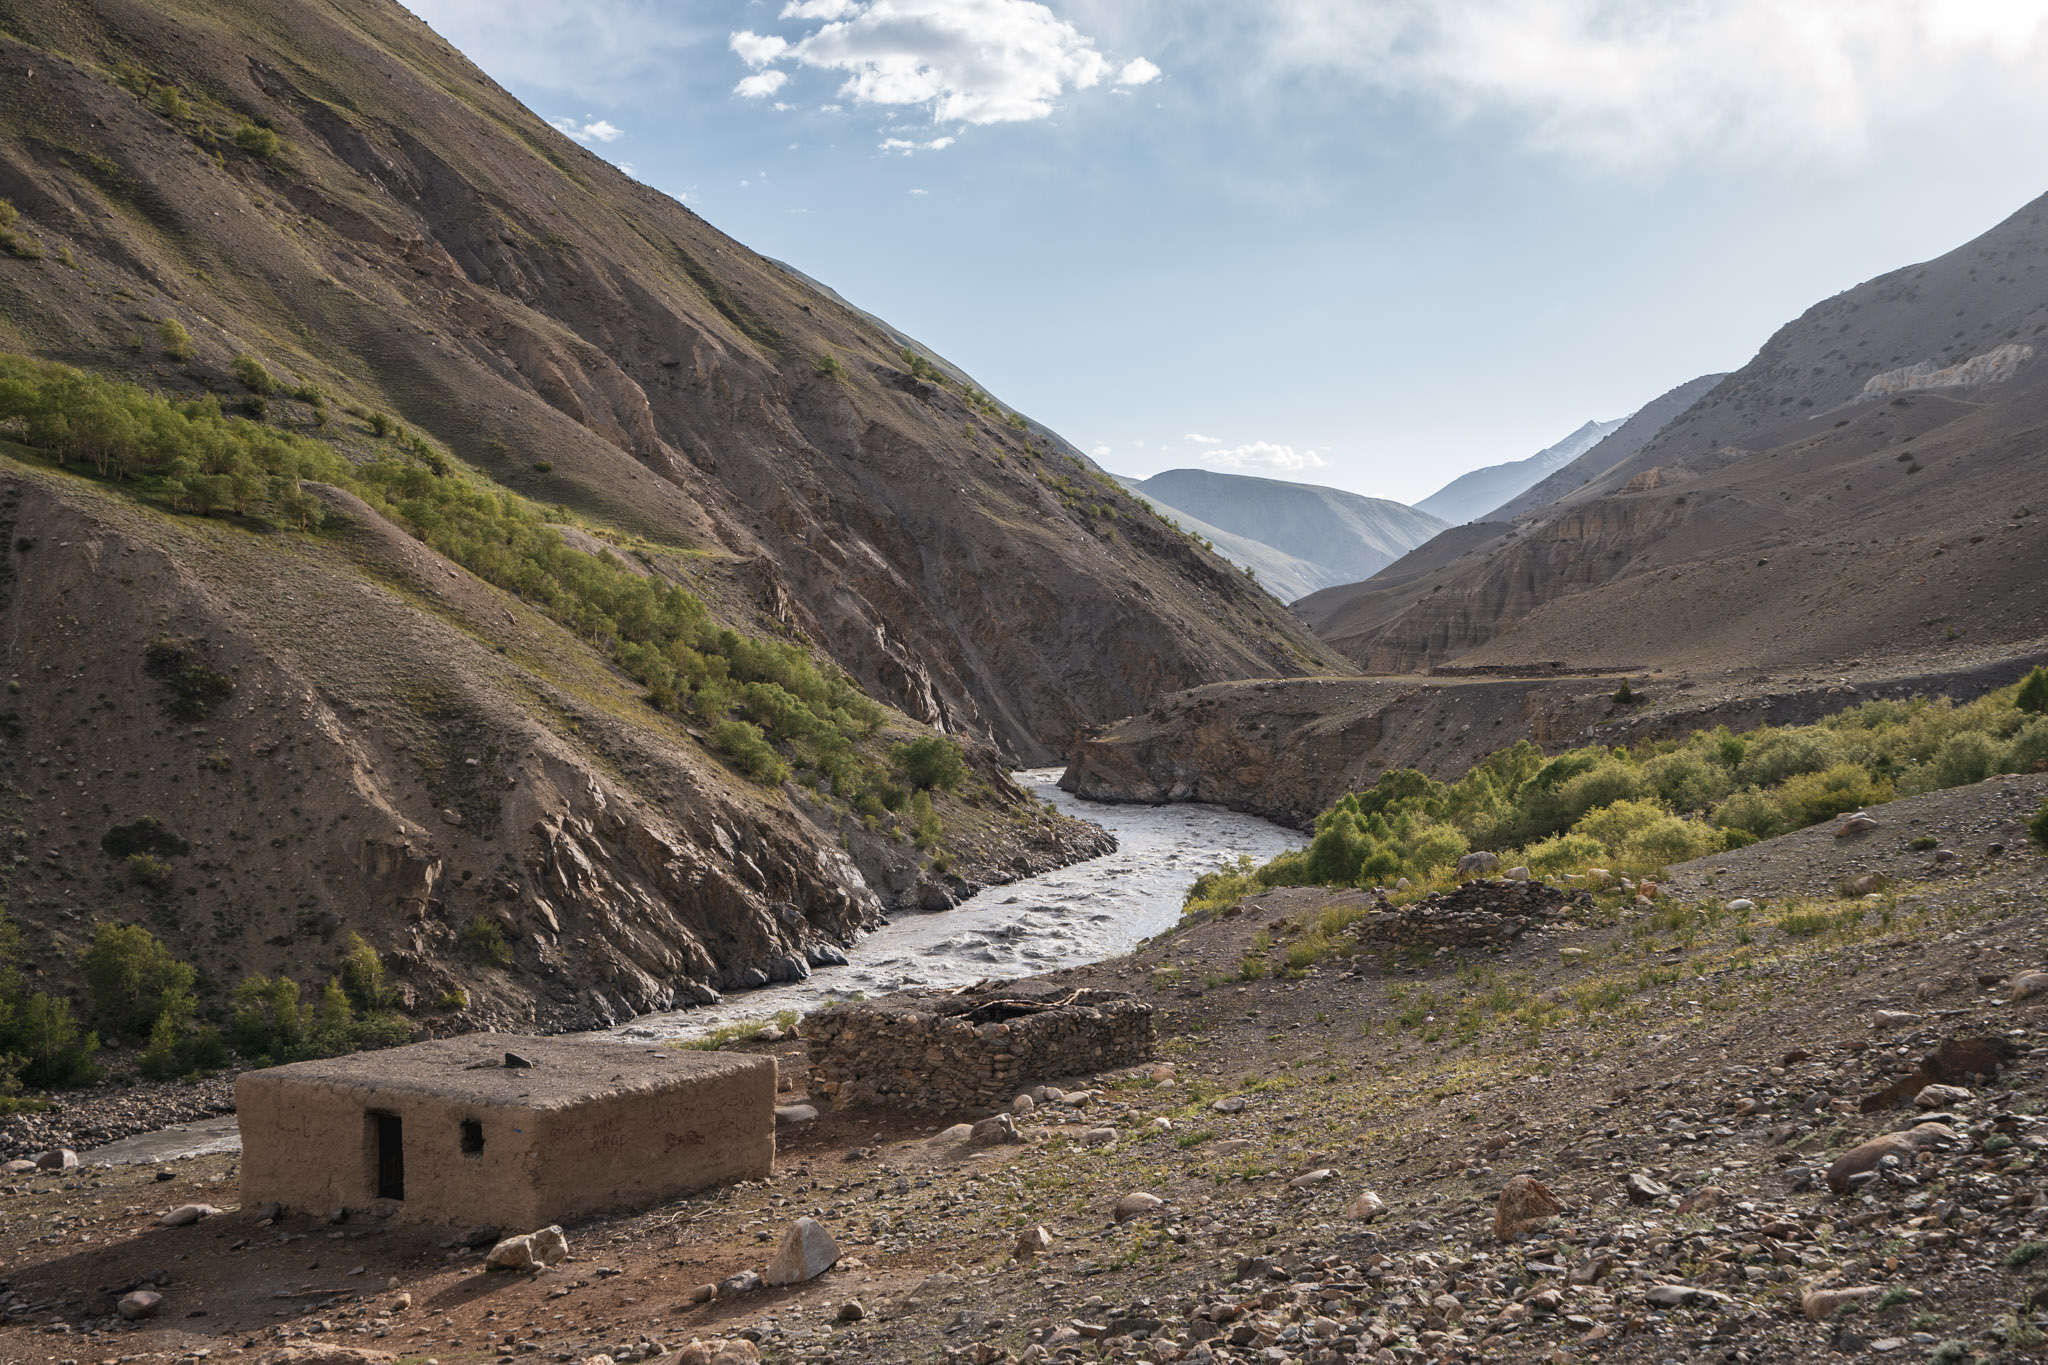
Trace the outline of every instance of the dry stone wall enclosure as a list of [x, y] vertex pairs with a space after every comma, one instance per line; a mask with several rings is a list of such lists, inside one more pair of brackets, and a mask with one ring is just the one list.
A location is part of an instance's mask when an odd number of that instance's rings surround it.
[[807, 1016], [801, 1028], [809, 1045], [815, 1092], [840, 1105], [880, 1103], [946, 1111], [1000, 1106], [1031, 1082], [1104, 1070], [1151, 1059], [1156, 1042], [1152, 1007], [1122, 992], [996, 984], [961, 992], [915, 991], [831, 1006]]
[[1565, 891], [1537, 880], [1479, 879], [1403, 907], [1394, 907], [1382, 897], [1375, 896], [1378, 907], [1354, 923], [1351, 932], [1364, 943], [1463, 949], [1505, 945], [1536, 925], [1562, 918], [1572, 909], [1591, 907], [1591, 895], [1584, 891]]

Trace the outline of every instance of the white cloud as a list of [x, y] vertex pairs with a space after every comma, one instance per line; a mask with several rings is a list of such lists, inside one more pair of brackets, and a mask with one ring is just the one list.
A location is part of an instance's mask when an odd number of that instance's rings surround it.
[[907, 191], [909, 195], [915, 197], [929, 197], [929, 191], [922, 188], [912, 188]]
[[577, 142], [587, 145], [593, 142], [610, 143], [624, 136], [624, 131], [602, 119], [590, 120], [581, 123], [573, 117], [563, 117], [549, 120], [551, 125]]
[[729, 40], [730, 49], [749, 66], [758, 68], [781, 58], [788, 52], [789, 44], [784, 38], [774, 35], [764, 35], [744, 30], [733, 33]]
[[[771, 69], [742, 78], [734, 87], [734, 93], [746, 98], [755, 99], [768, 97], [779, 91], [789, 78], [786, 72]], [[788, 107], [778, 104], [778, 108]]]
[[956, 139], [950, 136], [943, 136], [922, 142], [892, 137], [885, 140], [879, 144], [880, 151], [908, 156], [919, 151], [939, 151], [953, 145]]
[[2039, 71], [2048, 54], [2048, 2], [2038, 0], [1525, 0], [1260, 0], [1256, 21], [1265, 28], [1263, 66], [1278, 81], [1304, 71], [1323, 70], [1347, 82], [1430, 99], [1457, 117], [1505, 116], [1537, 145], [1612, 164], [1656, 161], [1694, 152], [1766, 154], [1860, 151], [1912, 115], [1987, 80], [2010, 85], [2036, 104], [2048, 104]]
[[792, 0], [782, 9], [780, 18], [787, 19], [831, 21], [845, 17], [859, 8], [853, 0]]
[[[1111, 63], [1094, 48], [1093, 40], [1037, 0], [795, 0], [782, 9], [782, 17], [822, 25], [794, 42], [744, 30], [731, 35], [732, 50], [757, 68], [786, 58], [803, 66], [846, 73], [838, 95], [855, 103], [927, 108], [936, 121], [981, 124], [1027, 121], [1048, 117], [1066, 92], [1094, 87], [1111, 76]], [[1142, 84], [1160, 74], [1150, 61], [1138, 57], [1124, 64], [1116, 79], [1126, 85]]]
[[1187, 433], [1185, 439], [1200, 445], [1222, 445], [1221, 439], [1215, 437], [1194, 433]]
[[1224, 450], [1210, 450], [1201, 455], [1203, 462], [1216, 467], [1241, 470], [1252, 469], [1295, 471], [1325, 467], [1327, 463], [1314, 449], [1297, 452], [1290, 446], [1259, 441]]
[[1132, 87], [1147, 84], [1159, 78], [1163, 74], [1157, 65], [1140, 56], [1130, 61], [1123, 66], [1116, 78], [1116, 84], [1125, 87]]
[[1110, 456], [1113, 452], [1111, 447], [1107, 445], [1097, 445], [1091, 450], [1091, 455], [1098, 458]]

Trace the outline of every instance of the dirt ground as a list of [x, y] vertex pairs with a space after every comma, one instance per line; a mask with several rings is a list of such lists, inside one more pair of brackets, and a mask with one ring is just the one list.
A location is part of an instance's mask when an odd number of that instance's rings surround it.
[[[0, 1200], [1, 1360], [60, 1363], [253, 1357], [285, 1343], [341, 1343], [443, 1362], [660, 1359], [695, 1338], [748, 1336], [766, 1359], [811, 1362], [1084, 1359], [1295, 1361], [1551, 1358], [1760, 1360], [1864, 1355], [1961, 1361], [2037, 1357], [2048, 1292], [2048, 1116], [2048, 995], [2025, 996], [2015, 978], [2048, 962], [2048, 862], [2013, 833], [2048, 791], [2038, 774], [1891, 804], [1872, 833], [1840, 842], [1825, 827], [1673, 870], [1670, 894], [1643, 910], [1614, 895], [1489, 953], [1397, 950], [1317, 931], [1326, 893], [1283, 889], [1063, 979], [1132, 990], [1156, 1005], [1160, 1064], [1079, 1079], [1023, 1119], [1024, 1143], [976, 1150], [934, 1135], [968, 1114], [854, 1110], [783, 1130], [774, 1177], [646, 1212], [568, 1227], [572, 1260], [535, 1276], [483, 1273], [480, 1251], [444, 1245], [454, 1233], [291, 1213], [273, 1227], [236, 1208], [234, 1157], [10, 1178]], [[1943, 1108], [1957, 1141], [1840, 1196], [1812, 1175], [1866, 1138], [1912, 1124], [1912, 1110], [1863, 1106], [1941, 1042], [2003, 1038], [1996, 1078], [1971, 1077]], [[765, 1263], [791, 1219], [815, 1216], [837, 1236], [843, 1259], [815, 1282], [692, 1303], [692, 1290]], [[1517, 1174], [1539, 1179], [1563, 1206], [1548, 1226], [1520, 1243], [1494, 1238], [1495, 1195]], [[110, 1315], [117, 1293], [148, 1279], [165, 1295], [160, 1316], [131, 1326]], [[1873, 899], [1814, 894], [1876, 861], [1897, 879]], [[1809, 1289], [1869, 1290], [1840, 1316], [1802, 1313]], [[161, 1210], [200, 1200], [228, 1210], [188, 1228], [156, 1227]], [[1053, 1244], [1032, 1262], [1011, 1257], [1019, 1230], [1044, 1226]], [[1158, 1209], [1119, 1223], [1111, 1208], [1134, 1190], [1159, 1196]], [[1939, 868], [1905, 843], [1930, 834], [1961, 856]], [[1387, 1207], [1372, 1221], [1347, 1215], [1368, 1189]], [[1639, 1174], [1663, 1192], [1635, 1202], [1625, 1182]]]

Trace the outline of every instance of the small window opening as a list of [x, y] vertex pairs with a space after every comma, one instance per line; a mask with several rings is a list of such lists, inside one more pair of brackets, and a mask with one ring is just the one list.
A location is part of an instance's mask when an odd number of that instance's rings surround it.
[[480, 1156], [484, 1149], [484, 1138], [480, 1121], [472, 1119], [465, 1119], [460, 1124], [461, 1142], [461, 1151], [466, 1156]]

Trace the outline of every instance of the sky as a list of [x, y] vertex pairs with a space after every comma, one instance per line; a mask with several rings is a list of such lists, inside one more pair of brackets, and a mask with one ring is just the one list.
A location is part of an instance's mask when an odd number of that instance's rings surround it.
[[1960, 245], [2048, 189], [2048, 0], [574, 0], [413, 0], [413, 10], [548, 121], [755, 250], [791, 263], [971, 373], [982, 386], [1126, 475], [1208, 466], [1414, 502], [1468, 469], [1534, 454], [1590, 419], [1616, 419], [1693, 376], [1743, 365], [1776, 328], [1840, 289]]

